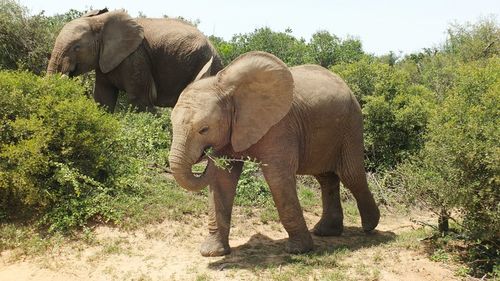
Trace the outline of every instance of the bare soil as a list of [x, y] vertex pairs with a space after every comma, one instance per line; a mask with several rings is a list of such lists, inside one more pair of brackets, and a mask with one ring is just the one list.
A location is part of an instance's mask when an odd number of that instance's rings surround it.
[[[167, 221], [130, 232], [123, 231], [105, 226], [99, 226], [93, 231], [94, 237], [90, 244], [79, 241], [65, 243], [40, 256], [32, 257], [18, 257], [15, 250], [0, 252], [0, 281], [37, 280], [177, 280], [420, 280], [462, 280], [455, 275], [457, 268], [451, 263], [445, 263], [431, 261], [419, 241], [398, 242], [398, 237], [421, 227], [411, 222], [408, 217], [387, 215], [383, 217], [375, 233], [367, 235], [362, 232], [358, 222], [347, 222], [343, 236], [326, 238], [313, 236], [316, 248], [312, 254], [306, 255], [290, 256], [284, 252], [287, 234], [278, 222], [264, 224], [255, 216], [248, 216], [238, 208], [233, 215], [233, 224], [230, 242], [232, 253], [224, 257], [204, 258], [198, 253], [198, 248], [206, 233], [205, 218], [197, 218], [182, 222], [174, 221]], [[305, 213], [310, 229], [319, 217], [314, 213]]]

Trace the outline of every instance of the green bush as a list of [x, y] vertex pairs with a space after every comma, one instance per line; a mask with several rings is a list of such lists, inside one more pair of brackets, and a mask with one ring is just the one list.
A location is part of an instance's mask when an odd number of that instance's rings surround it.
[[261, 207], [272, 204], [272, 198], [270, 190], [267, 184], [260, 173], [259, 164], [251, 161], [246, 161], [243, 169], [242, 173], [238, 182], [237, 192], [235, 198], [235, 204], [242, 206], [261, 206]]
[[333, 65], [341, 63], [348, 63], [360, 60], [364, 55], [362, 48], [361, 41], [354, 38], [341, 39], [334, 35], [326, 31], [319, 31], [313, 34], [309, 42], [302, 38], [298, 39], [293, 36], [291, 29], [287, 29], [283, 32], [272, 31], [269, 27], [265, 27], [254, 30], [254, 32], [234, 35], [231, 40], [225, 41], [219, 37], [211, 36], [210, 39], [220, 54], [225, 65], [229, 63], [240, 55], [250, 51], [265, 51], [274, 54], [290, 66], [312, 63], [321, 65], [327, 68]]
[[491, 58], [500, 55], [500, 44], [497, 43], [500, 41], [500, 27], [497, 20], [493, 17], [488, 18], [484, 18], [473, 24], [469, 23], [463, 24], [452, 24], [448, 30], [448, 37], [443, 48], [445, 52], [455, 57], [464, 62], [468, 62], [478, 60]]
[[240, 34], [234, 35], [232, 39], [227, 42], [220, 38], [211, 36], [211, 40], [221, 56], [225, 65], [229, 64], [232, 60], [245, 53], [251, 51], [264, 51], [274, 54], [290, 66], [303, 64], [309, 62], [308, 49], [304, 39], [297, 39], [290, 34], [292, 30], [288, 29], [284, 32], [275, 32], [267, 27], [257, 29], [253, 32], [245, 34]]
[[167, 117], [156, 118], [150, 114], [125, 114], [120, 117], [108, 114], [95, 103], [84, 95], [84, 88], [72, 80], [57, 77], [43, 78], [24, 72], [0, 72], [0, 199], [0, 218], [11, 219], [22, 217], [33, 218], [45, 225], [51, 230], [66, 230], [83, 225], [90, 219], [105, 221], [119, 221], [122, 210], [113, 208], [114, 203], [128, 196], [139, 196], [146, 189], [137, 178], [146, 172], [149, 166], [164, 166], [168, 141], [168, 126]]
[[433, 53], [429, 50], [426, 54], [421, 53], [407, 59], [398, 65], [398, 67], [408, 72], [411, 77], [410, 79], [415, 83], [422, 85], [434, 92], [437, 100], [437, 102], [442, 102], [453, 85], [456, 78], [456, 68], [459, 67], [459, 62], [456, 57], [450, 55], [443, 52], [438, 52], [436, 49]]
[[129, 155], [135, 158], [140, 158], [151, 166], [159, 168], [168, 166], [168, 154], [171, 142], [171, 134], [170, 109], [162, 109], [155, 115], [145, 112], [141, 113], [129, 111], [122, 112], [116, 117], [120, 120], [122, 132], [120, 139]]
[[408, 72], [368, 57], [366, 57], [357, 62], [349, 64], [341, 64], [331, 68], [344, 78], [361, 104], [364, 118], [364, 128], [365, 150], [367, 159], [366, 164], [369, 170], [376, 171], [385, 171], [394, 167], [405, 158], [418, 152], [424, 143], [428, 117], [434, 101], [434, 94], [424, 86], [413, 83]]
[[0, 69], [25, 69], [33, 72], [39, 74], [45, 71], [47, 67], [48, 59], [59, 31], [63, 26], [67, 22], [82, 15], [82, 12], [71, 10], [64, 14], [52, 16], [47, 16], [42, 13], [34, 15], [30, 15], [28, 9], [20, 4], [16, 1], [8, 0], [0, 0]]
[[482, 266], [485, 271], [491, 271], [494, 263], [495, 255], [498, 263], [498, 243], [500, 239], [500, 172], [500, 149], [498, 141], [500, 137], [500, 57], [494, 57], [484, 62], [480, 61], [466, 64], [457, 69], [457, 78], [452, 88], [443, 102], [432, 115], [429, 124], [428, 140], [418, 156], [398, 167], [396, 179], [397, 184], [403, 187], [411, 202], [418, 202], [439, 214], [454, 217], [460, 224], [466, 239], [490, 250], [490, 254], [482, 254], [486, 261]]

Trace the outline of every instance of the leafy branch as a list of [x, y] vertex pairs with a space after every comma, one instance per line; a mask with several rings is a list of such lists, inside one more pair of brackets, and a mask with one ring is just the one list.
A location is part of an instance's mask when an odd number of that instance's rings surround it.
[[257, 164], [261, 166], [265, 166], [268, 164], [264, 164], [259, 162], [255, 159], [249, 158], [251, 157], [246, 157], [245, 159], [241, 158], [228, 158], [230, 157], [224, 155], [222, 156], [216, 156], [212, 146], [205, 151], [205, 155], [211, 160], [212, 160], [214, 164], [217, 168], [231, 172], [232, 167], [230, 162], [238, 162], [249, 163], [253, 163]]

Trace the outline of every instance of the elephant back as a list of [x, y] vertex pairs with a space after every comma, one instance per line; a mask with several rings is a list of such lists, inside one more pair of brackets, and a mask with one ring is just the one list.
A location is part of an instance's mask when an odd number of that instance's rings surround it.
[[222, 69], [222, 62], [216, 50], [205, 35], [194, 26], [184, 21], [175, 19], [157, 19], [141, 18], [136, 21], [143, 27], [145, 40], [152, 64], [154, 78], [157, 88], [157, 98], [156, 105], [161, 106], [174, 106], [180, 93], [195, 79], [196, 75], [209, 60], [213, 57], [213, 65], [211, 69], [211, 74], [214, 75]]

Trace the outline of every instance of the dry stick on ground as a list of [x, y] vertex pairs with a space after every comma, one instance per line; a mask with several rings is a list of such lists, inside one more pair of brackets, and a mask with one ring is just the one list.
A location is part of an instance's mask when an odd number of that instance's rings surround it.
[[430, 227], [435, 230], [438, 230], [438, 226], [437, 228], [436, 226], [423, 221], [418, 220], [410, 218], [410, 221], [414, 223], [418, 224], [422, 226], [426, 226]]

